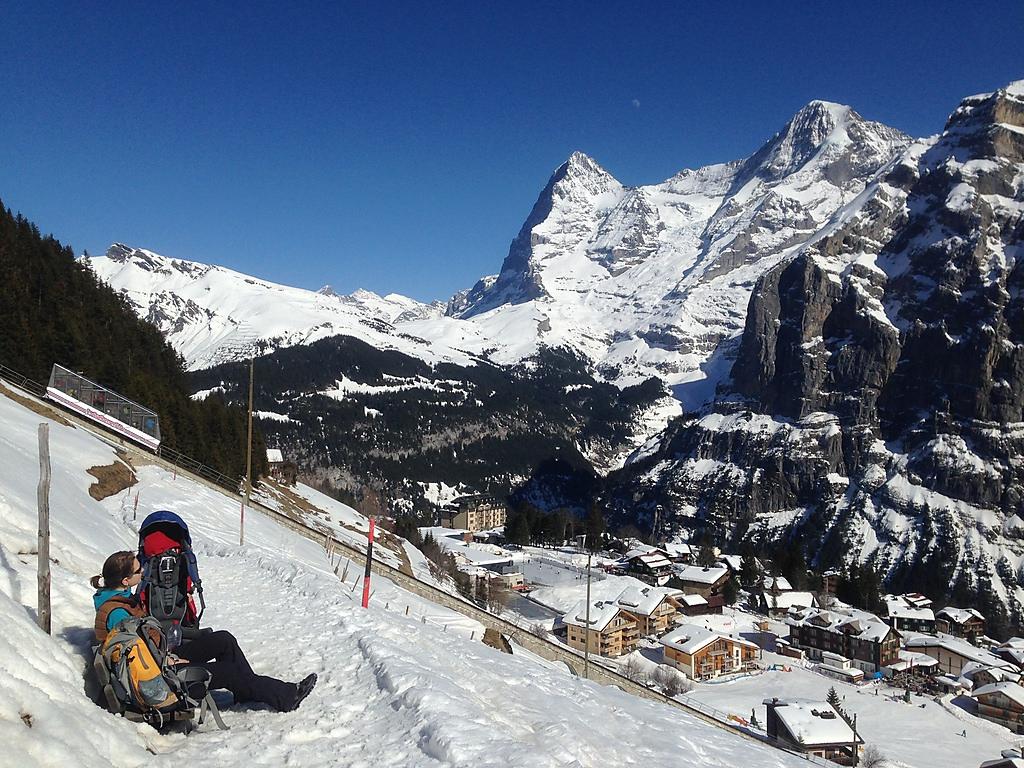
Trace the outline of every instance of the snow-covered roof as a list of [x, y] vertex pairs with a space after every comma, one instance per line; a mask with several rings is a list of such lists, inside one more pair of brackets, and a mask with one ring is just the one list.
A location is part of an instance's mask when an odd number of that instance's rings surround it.
[[1004, 695], [1020, 706], [1024, 707], [1024, 687], [1015, 682], [1007, 681], [1002, 681], [988, 684], [974, 691], [972, 695], [976, 698], [987, 694], [1000, 693]]
[[790, 591], [775, 595], [768, 593], [763, 594], [764, 599], [769, 609], [778, 609], [787, 611], [793, 608], [808, 608], [818, 604], [812, 592], [796, 591]]
[[931, 608], [920, 608], [909, 605], [900, 598], [886, 601], [886, 610], [890, 618], [908, 618], [908, 620], [916, 620], [926, 622], [934, 621], [935, 613]]
[[720, 566], [703, 567], [696, 565], [675, 565], [675, 572], [678, 578], [683, 581], [711, 585], [716, 583], [721, 579], [728, 576], [729, 572], [727, 568]]
[[781, 592], [792, 591], [793, 588], [790, 582], [784, 576], [766, 576], [763, 580], [762, 586], [766, 590], [776, 590]]
[[688, 543], [682, 542], [666, 542], [661, 545], [660, 549], [671, 557], [684, 557], [692, 554], [692, 548]]
[[941, 616], [950, 620], [957, 624], [962, 625], [971, 619], [974, 618], [984, 621], [984, 616], [978, 611], [972, 608], [944, 607], [937, 612], [937, 616]]
[[1021, 675], [1020, 671], [1013, 668], [1009, 665], [998, 667], [992, 667], [979, 662], [971, 661], [964, 665], [961, 671], [961, 676], [973, 680], [975, 675], [982, 671], [987, 671], [997, 681], [1008, 681], [1019, 682]]
[[899, 661], [893, 663], [888, 665], [889, 669], [896, 671], [902, 671], [914, 668], [929, 668], [938, 665], [938, 660], [926, 654], [922, 653], [907, 651], [902, 649], [898, 651]]
[[[457, 557], [463, 558], [470, 563], [477, 566], [512, 564], [512, 555], [495, 547], [497, 552], [484, 549], [464, 542], [461, 530], [454, 535], [435, 535], [436, 542], [444, 549]], [[431, 530], [437, 532], [436, 528]]]
[[708, 601], [701, 595], [697, 594], [685, 595], [679, 598], [687, 607], [694, 607], [704, 605], [708, 605]]
[[268, 463], [282, 463], [284, 460], [282, 452], [280, 449], [267, 448], [266, 451], [266, 459]]
[[832, 632], [846, 634], [874, 642], [881, 642], [893, 630], [878, 617], [868, 612], [852, 608], [822, 610], [812, 609], [794, 609], [784, 619], [785, 623], [791, 626], [811, 625]]
[[671, 563], [661, 552], [644, 552], [637, 550], [632, 550], [625, 555], [625, 560], [639, 560], [652, 570], [661, 569], [667, 569], [671, 567]]
[[932, 600], [926, 596], [920, 593], [905, 593], [900, 595], [886, 595], [884, 599], [887, 604], [894, 602], [902, 603], [903, 605], [914, 608], [928, 608], [932, 606]]
[[976, 661], [986, 666], [995, 667], [1004, 666], [1004, 661], [990, 652], [976, 647], [964, 640], [944, 633], [939, 633], [934, 636], [928, 635], [916, 635], [906, 638], [904, 642], [905, 647], [921, 649], [926, 648], [941, 648], [950, 653], [956, 654], [970, 661]]
[[851, 744], [856, 737], [859, 744], [861, 741], [854, 733], [850, 726], [829, 703], [822, 701], [798, 700], [791, 700], [775, 704], [775, 714], [794, 738], [804, 747], [831, 744]]
[[1003, 757], [997, 759], [985, 761], [980, 766], [980, 768], [1024, 768], [1024, 758], [1018, 757]]
[[614, 601], [622, 608], [635, 614], [650, 616], [664, 600], [671, 598], [679, 600], [684, 594], [679, 590], [663, 587], [656, 587], [652, 586], [640, 588], [634, 586], [626, 588]]
[[[620, 612], [620, 608], [614, 601], [597, 601], [591, 603], [589, 628], [602, 633]], [[588, 627], [585, 601], [581, 601], [574, 609], [563, 616], [562, 620], [565, 624], [584, 628]]]
[[973, 684], [971, 680], [952, 674], [944, 674], [934, 678], [936, 683], [951, 690], [970, 690]]
[[746, 646], [752, 649], [757, 649], [756, 645], [746, 640], [710, 630], [704, 627], [686, 624], [679, 627], [658, 639], [661, 644], [688, 654], [695, 653], [719, 639], [723, 639], [736, 644]]
[[719, 562], [723, 564], [734, 572], [740, 572], [742, 565], [742, 557], [739, 555], [722, 554], [719, 558]]

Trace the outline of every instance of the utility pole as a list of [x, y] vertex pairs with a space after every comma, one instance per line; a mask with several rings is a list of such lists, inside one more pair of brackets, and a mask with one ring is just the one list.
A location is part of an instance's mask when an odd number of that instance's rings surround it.
[[245, 508], [250, 504], [251, 486], [252, 488], [251, 475], [253, 409], [254, 371], [254, 352], [250, 356], [250, 369], [248, 399], [248, 420], [247, 443], [246, 479], [245, 496], [242, 506], [240, 518], [240, 534], [239, 538], [240, 546], [244, 545], [244, 520]]
[[[591, 597], [591, 561], [592, 553], [588, 550], [587, 571], [586, 604], [585, 624], [586, 622], [584, 677], [589, 680], [589, 662], [591, 638], [592, 629], [590, 623]], [[586, 542], [586, 536], [584, 533], [583, 537], [584, 545]]]
[[852, 763], [855, 768], [859, 763], [858, 739], [857, 734], [857, 715], [853, 714], [853, 723], [852, 723], [854, 739], [853, 740], [853, 750]]

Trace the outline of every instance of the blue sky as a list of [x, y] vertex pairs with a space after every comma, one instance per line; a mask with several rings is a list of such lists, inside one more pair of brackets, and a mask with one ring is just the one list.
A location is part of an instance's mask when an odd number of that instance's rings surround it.
[[211, 3], [7, 4], [0, 30], [0, 200], [80, 252], [101, 253], [114, 240], [181, 258], [216, 263], [290, 285], [401, 293], [423, 300], [442, 299], [497, 269], [550, 173], [576, 149], [589, 153], [626, 185], [657, 183], [682, 169], [749, 155], [807, 101], [818, 98], [849, 104], [865, 116], [919, 136], [935, 133], [961, 97], [1024, 78], [1024, 2], [1006, 0], [996, 3], [558, 3]]

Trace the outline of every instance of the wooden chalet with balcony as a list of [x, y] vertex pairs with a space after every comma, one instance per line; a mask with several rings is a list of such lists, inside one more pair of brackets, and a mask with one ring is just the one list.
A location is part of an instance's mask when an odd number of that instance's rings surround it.
[[667, 588], [649, 586], [644, 588], [630, 587], [623, 591], [616, 599], [616, 604], [636, 620], [641, 636], [661, 635], [673, 625], [683, 606], [683, 593], [678, 590]]
[[665, 663], [672, 665], [692, 679], [705, 680], [754, 668], [759, 650], [754, 643], [694, 625], [682, 625], [658, 640], [663, 646]]
[[562, 621], [566, 627], [568, 645], [576, 650], [589, 652], [608, 657], [617, 657], [630, 652], [636, 648], [640, 637], [639, 621], [637, 617], [621, 608], [613, 601], [599, 601], [591, 603], [588, 617], [586, 602], [580, 603], [576, 608], [563, 616]]
[[992, 683], [981, 687], [972, 692], [978, 704], [978, 715], [983, 718], [999, 724], [1018, 734], [1024, 733], [1024, 688], [1017, 683], [1008, 681]]

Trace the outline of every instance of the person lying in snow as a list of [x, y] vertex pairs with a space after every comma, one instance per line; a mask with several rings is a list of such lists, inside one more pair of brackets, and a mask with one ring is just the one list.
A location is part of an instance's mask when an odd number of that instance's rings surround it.
[[[231, 691], [237, 703], [264, 703], [281, 712], [295, 710], [317, 683], [317, 674], [310, 674], [298, 683], [285, 682], [269, 676], [258, 675], [254, 672], [233, 635], [225, 629], [201, 634], [174, 649], [174, 663], [185, 663], [205, 668], [212, 674], [211, 689], [225, 689]], [[102, 574], [92, 577], [91, 584], [95, 588], [94, 603], [97, 612], [94, 626], [97, 642], [103, 643], [108, 633], [121, 622], [133, 616], [145, 616], [146, 612], [133, 592], [141, 580], [142, 569], [135, 552], [123, 551], [110, 555], [103, 564]]]

